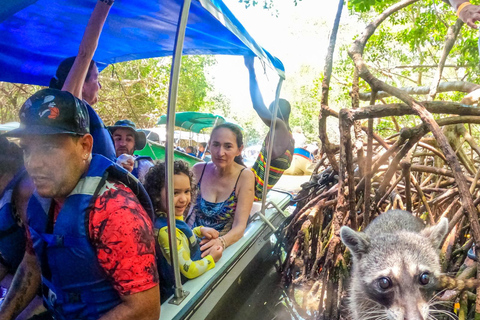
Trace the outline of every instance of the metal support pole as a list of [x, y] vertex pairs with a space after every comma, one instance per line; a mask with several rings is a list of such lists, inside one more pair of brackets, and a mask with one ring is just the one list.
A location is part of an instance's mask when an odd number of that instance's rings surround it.
[[267, 147], [267, 152], [265, 164], [265, 170], [263, 182], [262, 199], [261, 212], [264, 216], [266, 207], [266, 202], [268, 187], [269, 172], [273, 147], [273, 143], [275, 132], [276, 121], [279, 105], [279, 97], [281, 89], [283, 82], [283, 78], [280, 78], [277, 86], [275, 98], [275, 102], [274, 109], [272, 113], [270, 129], [269, 134], [269, 139]]
[[174, 158], [174, 152], [173, 147], [175, 123], [175, 113], [177, 98], [180, 70], [185, 33], [191, 1], [192, 0], [184, 0], [179, 18], [171, 70], [170, 79], [167, 118], [167, 138], [165, 151], [167, 191], [168, 207], [167, 205], [168, 226], [169, 242], [171, 259], [171, 263], [174, 273], [175, 287], [174, 294], [174, 298], [169, 301], [169, 303], [176, 304], [180, 304], [189, 292], [183, 291], [182, 287], [180, 271], [178, 263], [178, 256], [176, 236], [175, 211], [174, 204], [173, 170]]

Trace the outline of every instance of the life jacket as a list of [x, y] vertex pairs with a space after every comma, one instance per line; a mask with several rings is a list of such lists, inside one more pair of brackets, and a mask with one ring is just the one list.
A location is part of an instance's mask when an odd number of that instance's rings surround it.
[[113, 286], [104, 270], [98, 262], [95, 249], [90, 242], [89, 231], [89, 216], [99, 193], [104, 186], [107, 179], [111, 179], [125, 183], [135, 194], [150, 216], [153, 212], [149, 198], [139, 181], [125, 170], [104, 157], [100, 155], [94, 155], [86, 175], [81, 179], [65, 201], [54, 225], [51, 207], [51, 199], [43, 199], [36, 192], [30, 200], [27, 213], [29, 218], [29, 226], [35, 252], [39, 259], [42, 272], [43, 296], [46, 307], [54, 314], [56, 320], [69, 319], [97, 319], [120, 303], [120, 296]]
[[[156, 240], [157, 264], [160, 280], [160, 294], [162, 303], [168, 299], [174, 292], [175, 281], [174, 280], [174, 272], [172, 266], [162, 252], [159, 244]], [[201, 253], [199, 244], [196, 237], [189, 226], [182, 220], [175, 220], [176, 224], [176, 228], [183, 232], [188, 239], [191, 259], [195, 261], [201, 259]], [[162, 216], [157, 216], [154, 224], [155, 236], [157, 240], [159, 232], [162, 228], [167, 227], [167, 218]], [[185, 283], [188, 279], [181, 274], [182, 283]]]
[[152, 161], [153, 163], [153, 159], [151, 157], [147, 156], [135, 156], [134, 168], [133, 169], [131, 173], [138, 179], [138, 176], [139, 172], [138, 172], [140, 164], [143, 161]]
[[26, 242], [25, 235], [25, 231], [23, 225], [19, 225], [14, 214], [14, 204], [12, 203], [14, 191], [17, 185], [27, 174], [25, 169], [21, 169], [12, 179], [7, 185], [0, 197], [0, 261], [4, 266], [8, 268], [9, 272], [15, 272], [15, 271], [22, 260], [25, 252], [25, 246]]
[[115, 162], [116, 160], [116, 154], [113, 139], [109, 131], [104, 124], [102, 120], [93, 108], [89, 104], [85, 102], [88, 110], [90, 121], [90, 133], [94, 140], [92, 153], [102, 155], [111, 160]]

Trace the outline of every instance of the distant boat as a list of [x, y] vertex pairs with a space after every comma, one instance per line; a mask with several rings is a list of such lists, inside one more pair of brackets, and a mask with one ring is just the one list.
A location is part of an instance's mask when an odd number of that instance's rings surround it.
[[[165, 161], [165, 146], [153, 141], [147, 139], [147, 143], [144, 149], [135, 151], [134, 154], [139, 155], [146, 156], [150, 156], [154, 160]], [[196, 157], [191, 156], [183, 152], [174, 149], [174, 160], [182, 160], [187, 162], [190, 166], [190, 167], [199, 162], [203, 162], [204, 161]]]

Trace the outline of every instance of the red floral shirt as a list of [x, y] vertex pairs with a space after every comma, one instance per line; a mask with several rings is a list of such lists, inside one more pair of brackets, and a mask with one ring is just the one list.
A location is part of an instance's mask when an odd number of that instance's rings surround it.
[[[89, 234], [92, 245], [96, 248], [98, 261], [111, 279], [116, 290], [122, 295], [127, 295], [145, 291], [157, 285], [159, 281], [155, 257], [155, 242], [152, 222], [134, 194], [129, 188], [120, 183], [107, 181], [95, 202], [94, 208], [90, 214]], [[55, 221], [63, 204], [56, 204], [54, 210]], [[30, 235], [28, 234], [29, 242], [26, 249], [32, 254], [32, 245]]]

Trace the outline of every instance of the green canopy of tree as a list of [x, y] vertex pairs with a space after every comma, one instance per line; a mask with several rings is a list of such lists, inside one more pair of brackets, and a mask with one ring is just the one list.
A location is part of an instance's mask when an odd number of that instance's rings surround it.
[[[99, 80], [102, 86], [99, 96], [99, 101], [95, 108], [106, 124], [109, 125], [120, 119], [128, 118], [136, 122], [139, 127], [150, 127], [155, 125], [158, 117], [166, 113], [168, 100], [168, 92], [170, 73], [171, 57], [131, 61], [108, 66], [100, 75]], [[183, 56], [182, 62], [177, 103], [177, 111], [205, 111], [209, 112], [218, 109], [228, 110], [229, 101], [220, 95], [213, 95], [212, 85], [206, 75], [206, 68], [216, 63], [214, 56]], [[26, 99], [41, 87], [22, 84], [0, 83], [0, 123], [18, 121], [18, 111]]]

